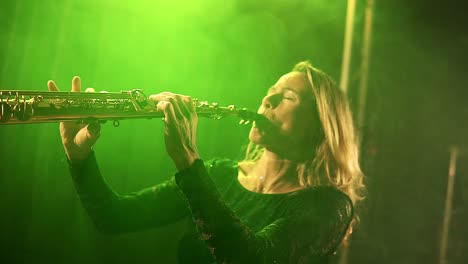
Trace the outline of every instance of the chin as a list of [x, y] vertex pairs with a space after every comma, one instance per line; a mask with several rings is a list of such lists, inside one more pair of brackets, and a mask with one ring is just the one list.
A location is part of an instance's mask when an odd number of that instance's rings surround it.
[[254, 127], [251, 128], [249, 135], [249, 140], [253, 143], [257, 145], [263, 145], [265, 140], [264, 133], [263, 133], [256, 128]]

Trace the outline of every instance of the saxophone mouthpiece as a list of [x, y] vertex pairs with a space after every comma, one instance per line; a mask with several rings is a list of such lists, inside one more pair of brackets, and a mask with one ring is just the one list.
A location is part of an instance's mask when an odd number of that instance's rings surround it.
[[248, 109], [244, 108], [239, 110], [238, 110], [237, 114], [241, 119], [240, 124], [246, 125], [252, 123], [252, 122], [256, 122], [257, 125], [262, 124], [260, 125], [265, 125], [270, 124], [270, 121], [264, 116], [255, 112], [247, 110]]
[[272, 130], [274, 127], [274, 125], [268, 118], [261, 114], [257, 114], [257, 115], [254, 121], [255, 121], [256, 128], [257, 127], [263, 130]]

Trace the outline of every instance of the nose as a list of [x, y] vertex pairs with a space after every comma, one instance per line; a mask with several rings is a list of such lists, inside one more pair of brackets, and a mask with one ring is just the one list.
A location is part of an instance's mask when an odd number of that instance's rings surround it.
[[282, 97], [277, 94], [271, 94], [265, 96], [262, 101], [262, 105], [266, 108], [276, 108], [280, 102]]

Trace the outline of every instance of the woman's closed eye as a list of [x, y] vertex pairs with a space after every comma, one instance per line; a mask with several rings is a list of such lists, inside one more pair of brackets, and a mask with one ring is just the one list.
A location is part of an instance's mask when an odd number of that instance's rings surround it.
[[295, 100], [297, 99], [297, 95], [294, 92], [286, 90], [287, 91], [284, 91], [282, 95], [283, 99], [290, 100]]

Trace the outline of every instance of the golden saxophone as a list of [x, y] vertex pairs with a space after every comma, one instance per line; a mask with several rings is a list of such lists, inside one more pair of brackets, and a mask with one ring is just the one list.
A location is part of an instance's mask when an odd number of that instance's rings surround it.
[[[164, 114], [156, 111], [156, 107], [154, 102], [148, 99], [142, 91], [138, 89], [118, 92], [98, 92], [88, 93], [66, 92], [32, 91], [8, 90], [0, 90], [0, 125], [5, 124], [24, 124], [69, 121], [74, 121], [82, 123], [87, 123], [93, 121], [112, 121], [115, 127], [119, 125], [119, 120], [128, 119], [147, 119], [164, 117]], [[264, 119], [264, 117], [254, 112], [249, 111], [244, 108], [238, 108], [233, 105], [225, 106], [220, 106], [216, 103], [211, 103], [194, 99], [194, 105], [198, 116], [214, 119], [219, 119], [229, 116], [236, 116], [241, 118], [241, 123], [246, 124], [252, 121], [258, 121]]]

